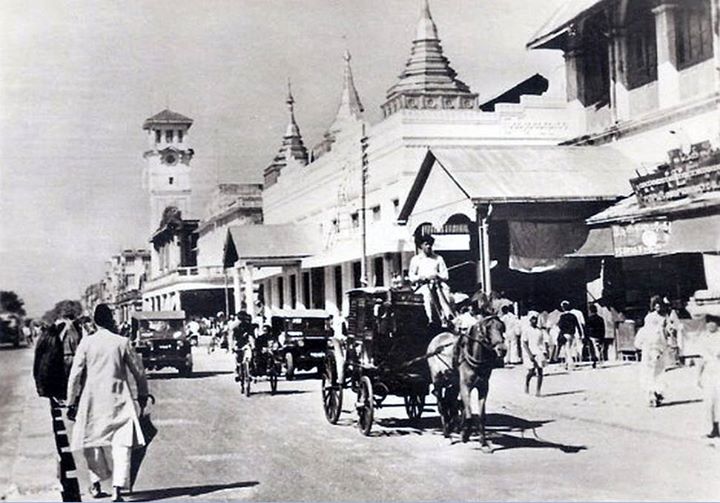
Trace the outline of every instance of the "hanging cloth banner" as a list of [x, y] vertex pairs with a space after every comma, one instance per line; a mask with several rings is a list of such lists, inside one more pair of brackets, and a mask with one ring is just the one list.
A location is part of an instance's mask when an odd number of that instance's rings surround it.
[[583, 263], [565, 256], [576, 251], [587, 241], [588, 229], [584, 222], [550, 222], [509, 221], [510, 252], [509, 267], [520, 272], [537, 273], [569, 267]]

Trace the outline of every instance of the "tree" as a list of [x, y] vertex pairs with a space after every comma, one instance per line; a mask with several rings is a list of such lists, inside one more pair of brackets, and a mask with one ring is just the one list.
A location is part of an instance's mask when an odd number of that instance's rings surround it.
[[51, 324], [64, 315], [70, 314], [77, 318], [81, 315], [83, 311], [82, 304], [76, 300], [63, 300], [55, 304], [53, 308], [45, 313], [42, 318], [44, 322]]
[[24, 301], [18, 296], [16, 292], [12, 291], [0, 291], [0, 310], [4, 312], [8, 312], [18, 314], [20, 317], [25, 315], [24, 305]]

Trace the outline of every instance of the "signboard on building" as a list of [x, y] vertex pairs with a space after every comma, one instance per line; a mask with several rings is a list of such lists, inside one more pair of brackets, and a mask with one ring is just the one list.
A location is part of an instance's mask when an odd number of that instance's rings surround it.
[[615, 253], [616, 257], [623, 257], [647, 255], [651, 255], [663, 252], [666, 248], [670, 238], [672, 230], [672, 223], [669, 221], [652, 221], [648, 222], [640, 222], [624, 225], [616, 225], [612, 227]]

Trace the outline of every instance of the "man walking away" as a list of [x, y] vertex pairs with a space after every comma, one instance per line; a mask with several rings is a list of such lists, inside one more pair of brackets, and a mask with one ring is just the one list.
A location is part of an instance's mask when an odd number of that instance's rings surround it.
[[662, 303], [659, 296], [654, 296], [651, 300], [651, 310], [644, 319], [644, 324], [637, 332], [634, 343], [636, 348], [641, 350], [641, 357], [640, 376], [641, 384], [647, 394], [648, 403], [650, 407], [658, 407], [664, 398], [663, 393], [663, 378], [665, 367], [665, 355], [667, 344], [665, 335], [666, 319]]
[[564, 358], [564, 362], [566, 370], [571, 371], [574, 367], [574, 363], [577, 352], [577, 347], [582, 331], [578, 318], [570, 309], [570, 303], [564, 299], [560, 305], [562, 313], [557, 324], [559, 330], [558, 343], [560, 355]]
[[[147, 402], [148, 388], [143, 368], [139, 364], [129, 340], [117, 334], [111, 310], [106, 304], [98, 304], [94, 314], [94, 320], [99, 329], [90, 336], [84, 338], [78, 346], [70, 374], [67, 393], [69, 406], [68, 418], [76, 420], [71, 443], [71, 450], [76, 451], [82, 450], [87, 461], [91, 482], [90, 493], [94, 498], [102, 497], [101, 481], [112, 476], [113, 501], [123, 501], [121, 490], [130, 486], [130, 471], [131, 449], [145, 444], [132, 397], [128, 376], [128, 371], [132, 374], [136, 382], [140, 407], [144, 408]], [[83, 388], [83, 374], [86, 382]]]
[[596, 368], [598, 361], [603, 361], [603, 343], [605, 336], [605, 321], [598, 313], [597, 306], [594, 304], [590, 304], [588, 308], [589, 315], [587, 322], [587, 330], [588, 348], [593, 364], [593, 368]]

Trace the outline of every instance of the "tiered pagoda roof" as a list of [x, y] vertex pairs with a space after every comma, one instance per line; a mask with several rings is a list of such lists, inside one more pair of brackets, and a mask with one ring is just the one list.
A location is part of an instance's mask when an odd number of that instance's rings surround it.
[[478, 95], [472, 92], [466, 84], [457, 78], [457, 74], [451, 66], [448, 59], [444, 56], [436, 25], [431, 15], [428, 0], [423, 0], [423, 6], [409, 58], [398, 82], [387, 91], [387, 101], [381, 106], [386, 117], [401, 109], [475, 109], [478, 105]]

